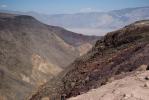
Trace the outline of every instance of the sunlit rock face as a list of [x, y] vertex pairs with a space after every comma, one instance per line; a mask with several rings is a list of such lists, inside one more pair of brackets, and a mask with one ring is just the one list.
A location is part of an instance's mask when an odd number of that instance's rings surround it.
[[80, 46], [77, 48], [80, 53], [80, 57], [81, 56], [85, 54], [90, 50], [92, 50], [90, 49], [94, 46], [89, 43], [85, 43], [87, 44], [84, 44]]
[[32, 60], [31, 58], [33, 66], [32, 70], [31, 79], [35, 81], [34, 84], [38, 84], [41, 85], [47, 82], [47, 78], [49, 81], [50, 77], [52, 78], [52, 76], [54, 76], [58, 75], [58, 72], [59, 74], [62, 70], [63, 69], [53, 64], [49, 63], [44, 59], [39, 56], [40, 55], [33, 54], [32, 56]]

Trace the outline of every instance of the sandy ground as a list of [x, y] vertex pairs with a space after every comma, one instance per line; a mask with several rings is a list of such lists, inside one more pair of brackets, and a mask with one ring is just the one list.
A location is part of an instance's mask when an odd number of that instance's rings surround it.
[[122, 79], [113, 81], [114, 82], [108, 83], [108, 84], [96, 89], [94, 89], [90, 91], [87, 93], [80, 95], [76, 97], [73, 97], [67, 100], [149, 100], [149, 71], [144, 71], [142, 72], [136, 72], [134, 75], [128, 76]]

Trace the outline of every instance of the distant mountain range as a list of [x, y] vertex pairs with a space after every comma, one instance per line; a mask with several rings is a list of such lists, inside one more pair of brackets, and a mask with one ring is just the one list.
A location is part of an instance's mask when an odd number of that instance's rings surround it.
[[6, 12], [10, 13], [21, 14], [30, 15], [47, 24], [56, 26], [60, 26], [75, 32], [78, 32], [83, 34], [96, 35], [103, 35], [107, 32], [115, 30], [120, 28], [131, 23], [136, 21], [141, 20], [149, 19], [149, 7], [138, 7], [136, 8], [129, 8], [118, 10], [111, 11], [107, 12], [93, 12], [85, 13], [67, 14], [57, 14], [51, 15], [41, 14], [34, 12], [24, 12], [6, 11], [2, 11], [1, 9], [1, 12]]

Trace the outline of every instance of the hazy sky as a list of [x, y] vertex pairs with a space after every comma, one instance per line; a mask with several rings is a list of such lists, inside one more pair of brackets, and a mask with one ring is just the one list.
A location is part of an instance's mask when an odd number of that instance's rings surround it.
[[70, 13], [83, 12], [100, 11], [106, 11], [118, 9], [127, 8], [138, 7], [149, 6], [149, 0], [0, 0], [0, 9], [10, 10], [21, 11], [34, 11], [42, 13], [50, 14], [61, 13]]

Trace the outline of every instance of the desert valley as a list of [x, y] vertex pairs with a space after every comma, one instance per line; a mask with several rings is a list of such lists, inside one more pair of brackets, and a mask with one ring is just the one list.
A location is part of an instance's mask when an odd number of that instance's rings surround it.
[[24, 12], [4, 9], [0, 10], [0, 100], [72, 100], [148, 100], [149, 96], [149, 6], [139, 7], [121, 9], [102, 12], [84, 12], [69, 14], [44, 14], [36, 12]]

